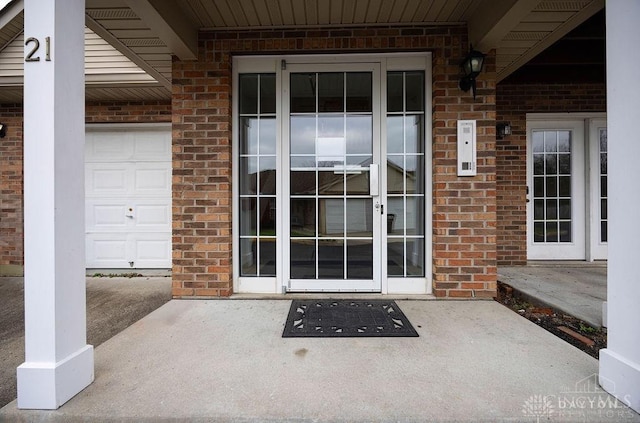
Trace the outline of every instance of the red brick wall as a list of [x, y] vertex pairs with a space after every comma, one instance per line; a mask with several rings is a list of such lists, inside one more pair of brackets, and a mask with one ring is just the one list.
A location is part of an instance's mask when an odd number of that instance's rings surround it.
[[[10, 268], [22, 267], [23, 263], [23, 159], [22, 133], [23, 121], [22, 104], [16, 105], [0, 105], [0, 122], [8, 124], [8, 132], [6, 137], [0, 140], [0, 274]], [[167, 101], [153, 101], [151, 102], [103, 102], [87, 103], [86, 108], [86, 123], [129, 123], [152, 122], [171, 122], [171, 103]]]
[[171, 103], [168, 101], [149, 101], [145, 102], [108, 102], [88, 103], [85, 108], [85, 123], [146, 123], [171, 122]]
[[606, 112], [606, 89], [604, 84], [559, 84], [547, 85], [539, 84], [517, 85], [500, 83], [497, 87], [497, 121], [510, 122], [513, 134], [497, 141], [496, 150], [497, 172], [497, 212], [498, 230], [497, 239], [498, 265], [526, 265], [527, 250], [526, 238], [526, 113]]
[[[232, 267], [231, 158], [231, 60], [233, 54], [263, 54], [375, 52], [386, 51], [431, 51], [433, 55], [433, 160], [434, 178], [433, 201], [433, 255], [434, 293], [439, 297], [489, 297], [494, 295], [496, 286], [495, 121], [495, 67], [493, 55], [488, 58], [487, 70], [480, 79], [478, 97], [474, 102], [470, 93], [463, 93], [458, 89], [459, 63], [467, 51], [466, 27], [432, 27], [325, 29], [222, 32], [204, 32], [200, 34], [198, 62], [173, 61], [173, 165], [174, 171], [173, 194], [173, 296], [178, 297], [197, 296], [201, 297], [226, 296], [232, 293]], [[477, 177], [458, 178], [456, 174], [456, 123], [458, 119], [478, 119], [479, 172]]]
[[8, 126], [5, 138], [0, 139], [0, 266], [2, 270], [0, 274], [4, 273], [11, 274], [16, 271], [20, 272], [23, 261], [23, 219], [22, 196], [23, 189], [22, 166], [23, 149], [22, 144], [22, 105], [1, 105], [0, 110], [0, 121]]

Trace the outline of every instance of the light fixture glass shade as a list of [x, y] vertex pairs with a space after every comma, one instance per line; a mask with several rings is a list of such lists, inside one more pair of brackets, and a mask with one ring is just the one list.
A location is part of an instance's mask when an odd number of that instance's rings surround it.
[[478, 74], [481, 72], [483, 65], [484, 57], [482, 56], [473, 56], [470, 61], [471, 65], [471, 71]]
[[463, 71], [466, 77], [474, 77], [480, 74], [482, 70], [484, 62], [485, 55], [478, 51], [471, 49], [467, 56], [465, 58], [462, 64]]

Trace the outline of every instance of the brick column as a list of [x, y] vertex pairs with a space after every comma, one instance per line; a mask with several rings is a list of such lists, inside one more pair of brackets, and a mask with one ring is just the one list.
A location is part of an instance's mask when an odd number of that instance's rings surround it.
[[[454, 49], [444, 49], [445, 55], [435, 57], [433, 103], [434, 142], [433, 147], [433, 258], [433, 292], [438, 297], [494, 297], [496, 290], [496, 221], [495, 114], [495, 53], [490, 53], [486, 58], [484, 71], [479, 78], [476, 100], [470, 93], [463, 93], [458, 86], [460, 74], [459, 62], [467, 52], [466, 42], [462, 42]], [[473, 119], [477, 121], [477, 177], [457, 177], [457, 121], [462, 119]]]
[[200, 59], [196, 62], [173, 61], [173, 91], [172, 95], [173, 129], [173, 297], [193, 296], [206, 297], [230, 296], [232, 292], [231, 185], [232, 174], [231, 169], [230, 97], [231, 81], [230, 54], [213, 54], [212, 41], [200, 41]]

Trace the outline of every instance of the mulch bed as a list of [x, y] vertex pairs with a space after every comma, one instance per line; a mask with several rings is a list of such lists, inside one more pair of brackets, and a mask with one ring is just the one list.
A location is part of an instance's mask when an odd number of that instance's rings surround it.
[[538, 304], [533, 304], [520, 298], [517, 292], [510, 286], [498, 281], [498, 295], [496, 300], [517, 313], [595, 358], [599, 359], [599, 350], [606, 347], [607, 337], [606, 328], [594, 328], [585, 322], [572, 316], [555, 309]]

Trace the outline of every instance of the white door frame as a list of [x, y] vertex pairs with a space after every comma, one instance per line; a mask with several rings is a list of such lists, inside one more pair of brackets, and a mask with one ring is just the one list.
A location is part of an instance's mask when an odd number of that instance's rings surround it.
[[[384, 225], [387, 219], [382, 219], [380, 225], [380, 246], [378, 256], [380, 264], [380, 287], [375, 290], [384, 294], [428, 294], [432, 292], [432, 163], [431, 159], [432, 143], [432, 107], [431, 103], [432, 79], [432, 60], [431, 53], [415, 53], [314, 55], [259, 56], [234, 57], [232, 81], [234, 101], [232, 105], [233, 163], [232, 205], [233, 221], [233, 272], [234, 292], [269, 293], [287, 293], [289, 269], [288, 256], [288, 234], [284, 237], [283, 228], [289, 230], [288, 209], [283, 202], [290, 200], [286, 195], [290, 189], [285, 187], [288, 183], [288, 166], [278, 168], [276, 179], [279, 212], [276, 217], [276, 226], [280, 235], [276, 240], [276, 249], [277, 275], [273, 277], [240, 277], [239, 240], [239, 190], [237, 181], [239, 180], [238, 132], [238, 91], [239, 73], [274, 73], [276, 77], [276, 89], [278, 93], [283, 93], [282, 74], [288, 67], [304, 64], [331, 65], [332, 69], [337, 70], [336, 64], [352, 64], [375, 63], [380, 66], [380, 126], [380, 139], [386, 139], [385, 113], [386, 109], [386, 72], [391, 71], [424, 71], [425, 75], [425, 220], [425, 262], [424, 277], [387, 277], [387, 256]], [[283, 109], [282, 95], [278, 95], [276, 107], [278, 111], [276, 119], [276, 129], [278, 133], [277, 153], [280, 163], [284, 160], [288, 160], [288, 147], [282, 135], [286, 129], [288, 118]], [[380, 200], [386, 202], [386, 166], [380, 166]], [[386, 157], [386, 143], [382, 142], [379, 153], [382, 162]], [[350, 286], [349, 291], [359, 290], [357, 286]]]

